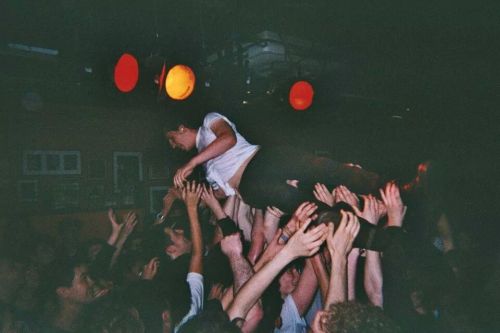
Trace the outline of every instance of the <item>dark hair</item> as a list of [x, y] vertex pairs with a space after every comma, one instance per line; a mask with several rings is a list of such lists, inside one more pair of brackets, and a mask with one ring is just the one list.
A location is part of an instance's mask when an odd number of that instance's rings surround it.
[[201, 313], [194, 317], [181, 327], [179, 332], [184, 333], [218, 333], [222, 332], [227, 333], [238, 333], [242, 331], [232, 322], [231, 322], [227, 314], [223, 310], [219, 302], [217, 301], [209, 301], [206, 305], [206, 309]]
[[401, 332], [400, 328], [389, 318], [385, 315], [381, 309], [372, 305], [357, 303], [359, 302], [345, 302], [341, 303], [333, 304], [324, 316], [325, 321], [323, 325], [325, 332], [331, 333], [335, 332], [352, 333], [364, 332], [365, 333], [392, 333]]
[[178, 129], [179, 125], [183, 125], [187, 127], [196, 129], [202, 124], [203, 118], [200, 119], [199, 115], [194, 113], [187, 110], [170, 110], [170, 111], [164, 123], [163, 128], [164, 133], [174, 130]]
[[94, 306], [86, 313], [86, 317], [82, 320], [83, 326], [80, 331], [83, 332], [98, 332], [121, 333], [141, 333], [145, 332], [145, 327], [139, 316], [137, 309], [125, 302], [123, 302], [115, 297], [111, 297], [103, 302], [99, 302]]

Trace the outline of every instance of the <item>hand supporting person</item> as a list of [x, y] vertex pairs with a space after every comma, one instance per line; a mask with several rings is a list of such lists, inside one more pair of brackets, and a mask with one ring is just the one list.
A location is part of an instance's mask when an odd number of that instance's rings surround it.
[[[381, 307], [383, 306], [383, 295], [382, 291], [383, 283], [383, 279], [381, 261], [381, 256], [380, 252], [370, 250], [366, 250], [366, 255], [364, 275], [364, 286], [368, 298], [373, 305]], [[362, 212], [358, 208], [354, 208], [358, 216], [363, 218], [370, 223], [376, 226], [381, 218], [387, 213], [387, 211], [383, 203], [371, 195], [367, 196], [362, 196], [364, 200], [364, 206]]]
[[385, 206], [387, 210], [388, 221], [387, 226], [402, 227], [403, 222], [405, 214], [406, 214], [407, 206], [404, 205], [401, 199], [400, 194], [399, 187], [393, 182], [388, 182], [384, 190], [380, 189], [380, 194]]
[[306, 232], [307, 229], [312, 220], [309, 217], [277, 255], [251, 278], [240, 290], [227, 312], [231, 320], [238, 318], [245, 318], [249, 310], [261, 296], [264, 291], [281, 270], [290, 262], [295, 259], [304, 256], [308, 257], [317, 253], [321, 245], [325, 240], [327, 236], [326, 232], [328, 228], [324, 225], [319, 225]]
[[202, 191], [202, 186], [193, 181], [186, 184], [186, 186], [182, 188], [181, 196], [186, 205], [187, 209], [190, 226], [192, 242], [192, 250], [189, 271], [190, 272], [202, 274], [203, 268], [202, 264], [203, 254], [203, 242], [201, 230], [198, 217], [198, 203], [199, 203]]
[[325, 309], [328, 309], [331, 304], [346, 301], [347, 299], [347, 276], [346, 271], [347, 257], [352, 248], [353, 243], [360, 229], [359, 219], [353, 213], [341, 211], [342, 218], [339, 226], [336, 231], [332, 222], [328, 225], [327, 246], [331, 256], [332, 264], [330, 276], [330, 283], [327, 298], [325, 302]]

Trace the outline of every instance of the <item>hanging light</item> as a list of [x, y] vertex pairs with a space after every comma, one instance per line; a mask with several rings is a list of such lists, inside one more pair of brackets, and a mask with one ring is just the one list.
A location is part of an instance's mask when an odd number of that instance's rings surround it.
[[310, 107], [313, 101], [314, 91], [312, 86], [309, 82], [305, 81], [298, 81], [292, 85], [289, 95], [289, 102], [293, 109], [299, 111], [303, 111]]
[[114, 81], [116, 86], [121, 92], [128, 93], [134, 89], [138, 81], [139, 75], [139, 67], [138, 62], [134, 56], [125, 52], [119, 59], [115, 66], [114, 73]]
[[195, 76], [191, 68], [185, 65], [177, 65], [170, 69], [166, 77], [165, 84], [165, 88], [167, 93], [172, 99], [177, 100], [183, 100], [189, 97], [192, 93], [194, 89], [195, 85]]

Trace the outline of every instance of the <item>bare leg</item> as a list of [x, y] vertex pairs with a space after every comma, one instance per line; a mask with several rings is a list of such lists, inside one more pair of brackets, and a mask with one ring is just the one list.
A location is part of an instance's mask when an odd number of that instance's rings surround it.
[[262, 210], [256, 208], [254, 216], [254, 221], [251, 234], [251, 243], [249, 252], [247, 257], [251, 264], [254, 265], [261, 254], [264, 248], [266, 241], [265, 234], [264, 219]]

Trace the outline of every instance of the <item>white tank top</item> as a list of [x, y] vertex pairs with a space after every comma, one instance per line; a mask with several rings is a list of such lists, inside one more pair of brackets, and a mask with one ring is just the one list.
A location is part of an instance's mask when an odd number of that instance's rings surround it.
[[220, 188], [229, 196], [235, 194], [235, 190], [229, 185], [229, 181], [239, 168], [260, 146], [250, 144], [247, 140], [236, 131], [236, 126], [223, 115], [216, 113], [208, 113], [205, 117], [202, 125], [198, 130], [196, 138], [196, 147], [199, 152], [203, 151], [208, 145], [216, 139], [216, 136], [210, 127], [214, 121], [222, 119], [231, 126], [236, 136], [236, 144], [226, 152], [217, 157], [207, 161], [203, 165], [206, 175], [207, 180], [215, 190]]

